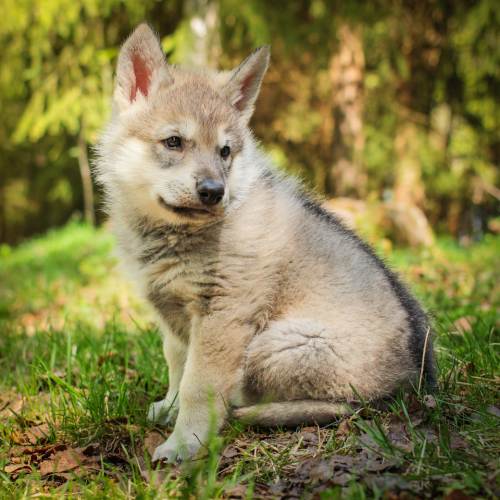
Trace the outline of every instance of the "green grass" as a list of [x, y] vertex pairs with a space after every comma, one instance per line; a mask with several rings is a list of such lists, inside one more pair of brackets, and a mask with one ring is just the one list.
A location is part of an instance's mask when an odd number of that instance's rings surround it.
[[[188, 476], [177, 468], [158, 476], [156, 487], [143, 479], [133, 457], [149, 460], [143, 448], [153, 436], [168, 435], [169, 428], [155, 428], [145, 420], [149, 403], [165, 394], [169, 373], [163, 358], [160, 335], [149, 320], [147, 309], [114, 267], [112, 238], [105, 229], [96, 230], [76, 223], [13, 249], [0, 247], [0, 499], [43, 498], [227, 498], [232, 487], [234, 498], [262, 498], [272, 493], [278, 498], [288, 493], [294, 498], [442, 498], [457, 488], [474, 497], [494, 498], [500, 494], [500, 422], [486, 409], [500, 403], [500, 238], [488, 237], [483, 242], [464, 249], [451, 241], [439, 241], [435, 248], [421, 251], [395, 250], [386, 259], [404, 274], [433, 316], [436, 324], [436, 354], [440, 369], [440, 390], [431, 409], [412, 406], [410, 400], [395, 400], [392, 412], [363, 412], [339, 425], [313, 430], [319, 441], [308, 444], [303, 430], [287, 429], [270, 432], [229, 423], [221, 437], [211, 436], [208, 456], [192, 465]], [[35, 466], [14, 478], [3, 470], [12, 462], [11, 447], [23, 444], [25, 429], [47, 420], [47, 444], [67, 443], [75, 448], [98, 442], [107, 449], [105, 456], [120, 456], [127, 464], [102, 463], [100, 472], [55, 482], [42, 476]], [[316, 481], [306, 467], [315, 454], [329, 463], [339, 455], [360, 457], [363, 453], [358, 437], [369, 435], [371, 447], [396, 464], [384, 472], [362, 474], [355, 468], [349, 470], [342, 488], [333, 481]], [[393, 439], [400, 418], [409, 438], [402, 447]], [[386, 490], [399, 477], [407, 483]], [[423, 410], [424, 421], [415, 423], [414, 415]], [[299, 485], [299, 490], [290, 492], [292, 486]]]

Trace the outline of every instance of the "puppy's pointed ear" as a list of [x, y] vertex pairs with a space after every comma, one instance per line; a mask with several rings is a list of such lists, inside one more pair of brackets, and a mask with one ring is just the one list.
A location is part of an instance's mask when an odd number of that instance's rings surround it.
[[228, 76], [229, 78], [222, 88], [228, 100], [240, 113], [243, 121], [248, 122], [253, 112], [254, 104], [258, 95], [261, 83], [268, 66], [270, 54], [270, 50], [268, 45], [264, 45], [256, 50]]
[[173, 83], [159, 39], [151, 26], [144, 22], [136, 28], [122, 46], [119, 56], [116, 74], [114, 96], [118, 109], [122, 112], [127, 110], [136, 102], [143, 102], [149, 98], [163, 86], [167, 86]]

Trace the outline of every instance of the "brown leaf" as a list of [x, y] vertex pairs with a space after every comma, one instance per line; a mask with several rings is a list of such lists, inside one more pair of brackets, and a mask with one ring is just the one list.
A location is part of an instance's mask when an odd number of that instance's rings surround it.
[[450, 446], [451, 450], [463, 450], [467, 448], [468, 446], [467, 442], [459, 435], [458, 434], [453, 432], [450, 437]]
[[2, 414], [11, 417], [15, 415], [22, 415], [23, 418], [30, 418], [34, 416], [42, 417], [43, 412], [40, 411], [40, 407], [48, 407], [50, 404], [51, 398], [50, 394], [45, 393], [41, 393], [36, 396], [24, 397], [7, 407], [2, 412]]
[[377, 490], [382, 491], [388, 490], [392, 492], [398, 492], [408, 490], [412, 490], [411, 484], [406, 481], [401, 477], [397, 476], [384, 475], [380, 476], [366, 476], [363, 480], [368, 487], [373, 490]]
[[68, 445], [64, 444], [60, 444], [56, 445], [41, 446], [25, 447], [16, 447], [14, 451], [18, 456], [22, 455], [36, 457], [35, 461], [40, 461], [54, 454], [59, 451], [63, 451], [68, 449]]
[[394, 467], [400, 463], [398, 460], [386, 460], [381, 457], [376, 457], [368, 461], [366, 471], [369, 472], [380, 472]]
[[331, 482], [333, 486], [340, 486], [342, 487], [349, 483], [354, 476], [345, 472], [338, 472], [331, 478], [330, 482]]
[[328, 463], [324, 460], [320, 460], [314, 465], [310, 468], [308, 475], [309, 481], [311, 484], [315, 484], [319, 482], [323, 482], [328, 480], [332, 475], [332, 470]]
[[233, 458], [236, 456], [241, 454], [241, 452], [235, 448], [230, 446], [230, 447], [227, 448], [222, 455], [222, 457], [227, 459], [232, 458]]
[[287, 482], [284, 479], [280, 479], [277, 483], [273, 484], [269, 489], [269, 494], [270, 494], [274, 496], [280, 496], [283, 492], [288, 486]]
[[450, 485], [455, 481], [451, 475], [450, 474], [438, 475], [440, 474], [435, 474], [430, 476], [429, 475], [428, 479], [433, 482], [442, 485]]
[[301, 432], [301, 435], [305, 444], [318, 444], [319, 440], [317, 432]]
[[224, 487], [224, 490], [228, 498], [242, 499], [246, 498], [247, 494], [247, 490], [248, 488], [246, 485], [238, 484], [237, 485]]
[[150, 457], [152, 457], [156, 448], [165, 442], [165, 438], [159, 431], [153, 430], [149, 432], [144, 441], [144, 445]]
[[296, 473], [300, 474], [304, 472], [309, 472], [310, 469], [319, 462], [319, 458], [308, 458], [304, 460], [303, 460], [300, 464], [296, 469]]
[[358, 442], [365, 452], [370, 454], [375, 453], [377, 454], [382, 451], [381, 447], [377, 444], [375, 440], [368, 434], [364, 434], [357, 438]]
[[397, 446], [406, 444], [407, 438], [408, 429], [404, 422], [397, 416], [394, 414], [389, 422], [389, 432], [387, 436], [388, 440], [393, 444]]
[[420, 427], [418, 430], [417, 434], [417, 438], [421, 443], [423, 440], [427, 440], [429, 442], [434, 442], [434, 443], [438, 441], [438, 432], [434, 429], [427, 427]]
[[294, 486], [291, 490], [287, 492], [287, 494], [286, 498], [292, 497], [293, 498], [301, 498], [303, 495], [303, 490], [300, 488], [296, 486]]
[[43, 425], [28, 428], [26, 432], [28, 442], [33, 445], [46, 443], [51, 434], [50, 427], [47, 423], [41, 424]]
[[5, 473], [10, 475], [13, 474], [18, 474], [22, 472], [31, 472], [31, 468], [26, 464], [16, 464], [12, 465], [9, 465], [5, 466], [4, 471]]
[[393, 415], [389, 423], [389, 432], [387, 436], [389, 442], [393, 445], [402, 450], [409, 452], [413, 450], [413, 444], [410, 439], [411, 433], [407, 425], [401, 420], [399, 416]]
[[135, 462], [138, 468], [139, 468], [140, 474], [144, 481], [155, 486], [160, 486], [166, 481], [170, 474], [170, 471], [161, 470], [160, 466], [150, 472], [148, 469], [146, 461], [144, 456], [140, 457], [135, 459]]
[[305, 427], [301, 429], [300, 434], [302, 434], [310, 432], [317, 432], [317, 428], [315, 427]]
[[[407, 410], [411, 425], [414, 427], [418, 426], [423, 420], [423, 410], [422, 403], [412, 394], [412, 401], [410, 405]], [[403, 417], [404, 414], [400, 409], [400, 413]]]
[[[20, 464], [21, 467], [28, 467], [28, 464], [38, 469], [40, 475], [45, 477], [44, 480], [59, 483], [64, 482], [75, 476], [81, 477], [92, 478], [93, 474], [102, 471], [101, 459], [103, 456], [108, 461], [116, 463], [127, 463], [126, 459], [120, 458], [120, 461], [113, 460], [114, 455], [105, 455], [104, 449], [97, 444], [89, 445], [82, 449], [78, 447], [74, 449], [65, 444], [57, 444], [59, 445], [24, 447], [18, 447], [10, 450], [10, 456], [20, 462], [24, 460], [28, 462], [24, 464]], [[116, 475], [116, 470], [109, 470], [105, 468], [103, 472], [110, 476]], [[102, 451], [102, 455], [89, 456], [90, 453], [96, 453]], [[120, 466], [115, 466], [116, 469], [120, 470]]]
[[12, 442], [17, 445], [21, 444], [23, 440], [22, 435], [22, 434], [19, 429], [12, 429], [10, 432], [9, 437]]
[[76, 452], [73, 449], [69, 448], [65, 450], [57, 452], [53, 459], [42, 462], [39, 469], [40, 474], [43, 475], [50, 474], [56, 472], [66, 472], [80, 466], [85, 459], [85, 456]]
[[465, 493], [465, 492], [461, 490], [456, 489], [451, 491], [449, 495], [444, 498], [443, 500], [474, 500], [474, 497]]
[[339, 455], [335, 455], [331, 457], [330, 458], [330, 463], [334, 470], [335, 469], [351, 470], [355, 462], [355, 461], [354, 457], [348, 456]]
[[292, 474], [287, 478], [288, 482], [297, 484], [302, 483], [309, 483], [310, 481], [309, 474], [310, 470], [320, 463], [321, 460], [317, 457], [313, 457], [315, 458], [310, 458], [303, 460], [301, 464], [297, 467], [294, 474]]
[[352, 429], [352, 423], [348, 420], [343, 420], [345, 421], [341, 422], [338, 428], [335, 432], [335, 436], [339, 437], [343, 436], [347, 436], [351, 433]]

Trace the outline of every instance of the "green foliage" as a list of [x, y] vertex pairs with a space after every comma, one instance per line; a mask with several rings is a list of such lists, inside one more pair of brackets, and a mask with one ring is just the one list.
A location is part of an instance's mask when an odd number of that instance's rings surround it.
[[[218, 35], [209, 43], [224, 69], [237, 64], [259, 45], [271, 42], [273, 57], [252, 124], [256, 133], [284, 169], [300, 174], [311, 186], [327, 195], [335, 194], [335, 186], [328, 182], [335, 148], [331, 62], [340, 49], [339, 30], [346, 24], [356, 27], [362, 36], [365, 64], [363, 70], [363, 131], [365, 145], [359, 157], [365, 181], [363, 192], [373, 201], [391, 195], [397, 181], [397, 166], [402, 160], [395, 144], [399, 132], [410, 122], [416, 124], [417, 178], [421, 178], [426, 193], [421, 205], [435, 230], [455, 236], [467, 234], [479, 238], [487, 229], [487, 218], [498, 215], [500, 171], [500, 97], [500, 15], [495, 0], [438, 0], [391, 2], [386, 0], [335, 2], [300, 0], [275, 2], [211, 0], [218, 15]], [[0, 68], [0, 242], [18, 243], [23, 237], [67, 221], [74, 211], [82, 211], [83, 199], [76, 159], [76, 136], [81, 133], [92, 144], [109, 113], [113, 71], [120, 44], [137, 23], [144, 19], [152, 21], [172, 62], [181, 64], [189, 59], [193, 41], [191, 20], [206, 8], [207, 2], [104, 0], [5, 0], [0, 5], [0, 42], [3, 48]]]

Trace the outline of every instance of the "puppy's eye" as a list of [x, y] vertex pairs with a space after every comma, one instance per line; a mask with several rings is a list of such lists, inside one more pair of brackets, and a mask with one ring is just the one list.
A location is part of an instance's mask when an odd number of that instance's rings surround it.
[[227, 159], [230, 153], [230, 148], [227, 146], [225, 146], [221, 149], [220, 154], [223, 159]]
[[182, 149], [182, 143], [180, 137], [176, 136], [172, 136], [162, 141], [165, 147], [169, 149], [180, 150]]

